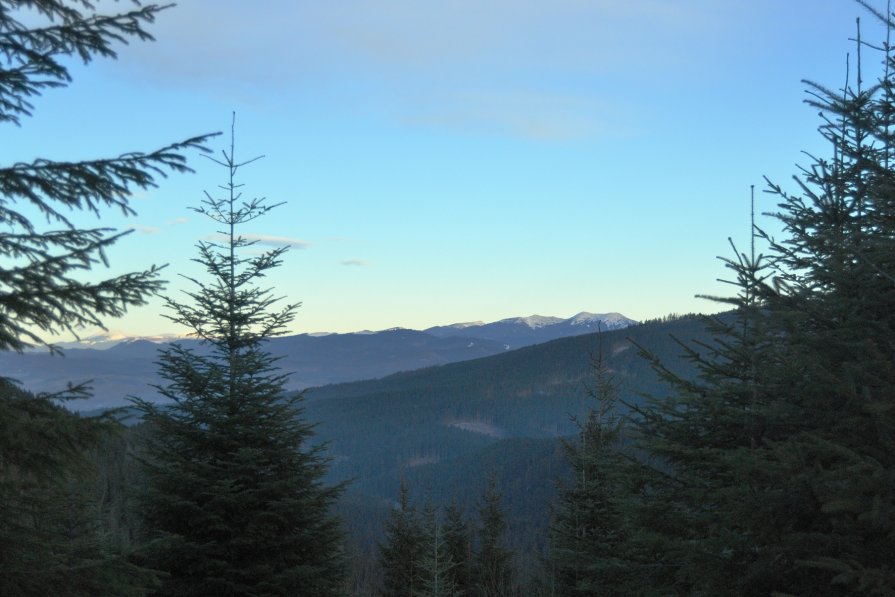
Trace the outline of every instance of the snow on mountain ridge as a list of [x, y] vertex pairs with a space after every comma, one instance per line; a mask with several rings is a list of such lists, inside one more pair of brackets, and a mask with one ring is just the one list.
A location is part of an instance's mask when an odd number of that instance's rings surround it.
[[[96, 334], [79, 339], [53, 343], [57, 348], [66, 349], [83, 349], [106, 350], [124, 344], [130, 344], [142, 341], [146, 341], [158, 344], [169, 343], [186, 337], [173, 334], [167, 334], [144, 336], [134, 336], [122, 331], [113, 330]], [[38, 346], [28, 352], [43, 352], [47, 348]]]
[[444, 327], [449, 327], [457, 329], [464, 329], [470, 327], [475, 327], [485, 325], [484, 321], [475, 321], [471, 322], [467, 322], [457, 323], [451, 324]]
[[509, 318], [498, 321], [497, 323], [523, 324], [532, 329], [536, 329], [559, 323], [566, 321], [561, 318], [549, 316], [531, 315], [532, 316], [525, 317]]
[[606, 329], [615, 329], [633, 324], [634, 321], [617, 312], [597, 314], [586, 312], [581, 312], [567, 320], [570, 325], [576, 326], [581, 325], [589, 326], [592, 324], [599, 324]]
[[[532, 329], [537, 329], [564, 323], [573, 326], [593, 327], [597, 325], [607, 330], [625, 327], [637, 323], [617, 312], [595, 314], [590, 312], [583, 311], [567, 319], [558, 317], [534, 315], [526, 317], [509, 318], [500, 320], [496, 323], [525, 325]], [[461, 327], [456, 324], [448, 327]], [[470, 325], [484, 325], [480, 323]], [[466, 325], [462, 327], [470, 327]]]
[[[456, 330], [467, 330], [475, 334], [475, 328], [484, 328], [499, 324], [524, 326], [531, 330], [539, 330], [556, 325], [564, 324], [590, 330], [602, 329], [607, 331], [621, 328], [638, 323], [617, 312], [601, 313], [597, 314], [583, 311], [569, 318], [535, 315], [502, 319], [493, 323], [485, 323], [481, 321], [461, 322], [429, 329]], [[137, 336], [115, 330], [83, 337], [80, 341], [75, 341], [56, 343], [62, 349], [77, 348], [107, 349], [117, 345], [141, 341], [160, 343], [172, 342], [184, 337], [171, 334], [148, 336]], [[373, 335], [385, 332], [405, 331], [409, 328], [394, 327], [384, 330], [364, 330], [348, 333], [356, 335]], [[327, 332], [315, 332], [307, 335], [314, 337], [322, 337], [334, 334]]]

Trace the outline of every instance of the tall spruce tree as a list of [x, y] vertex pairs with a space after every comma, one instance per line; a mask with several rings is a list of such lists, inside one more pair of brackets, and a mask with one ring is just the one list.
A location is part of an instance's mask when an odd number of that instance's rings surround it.
[[424, 522], [423, 551], [420, 574], [422, 582], [420, 588], [414, 594], [419, 597], [461, 597], [464, 593], [458, 588], [453, 572], [457, 565], [452, 558], [445, 539], [444, 524], [439, 520], [437, 507], [431, 503], [427, 503], [423, 515]]
[[800, 193], [791, 195], [772, 183], [770, 191], [780, 199], [776, 215], [787, 235], [781, 242], [769, 241], [779, 270], [774, 284], [758, 287], [778, 326], [778, 334], [786, 334], [786, 362], [799, 365], [783, 367], [775, 388], [796, 388], [787, 398], [775, 395], [773, 427], [769, 431], [767, 470], [775, 486], [776, 509], [766, 519], [775, 525], [787, 507], [796, 515], [787, 519], [781, 545], [768, 550], [789, 556], [780, 576], [784, 591], [851, 594], [895, 594], [895, 572], [890, 561], [895, 549], [895, 416], [895, 344], [895, 257], [892, 240], [895, 235], [895, 140], [892, 126], [895, 61], [889, 45], [893, 24], [891, 11], [876, 13], [887, 32], [882, 48], [883, 70], [876, 83], [865, 87], [861, 52], [874, 48], [863, 44], [858, 22], [856, 74], [840, 93], [812, 84], [813, 104], [826, 117], [820, 131], [831, 146], [831, 158], [818, 160], [800, 176]]
[[403, 481], [400, 486], [398, 507], [392, 511], [385, 525], [385, 542], [380, 545], [380, 564], [383, 570], [383, 584], [380, 593], [383, 597], [415, 597], [424, 585], [422, 560], [426, 545], [426, 538], [423, 525], [416, 510], [410, 502], [409, 490]]
[[[109, 209], [133, 216], [129, 201], [134, 191], [155, 187], [159, 177], [188, 170], [183, 152], [201, 148], [207, 137], [196, 137], [147, 153], [137, 152], [106, 158], [78, 161], [37, 159], [0, 166], [0, 350], [21, 351], [36, 344], [60, 353], [52, 344], [52, 335], [98, 324], [142, 304], [161, 287], [157, 267], [103, 279], [86, 280], [85, 272], [107, 264], [107, 251], [126, 233], [105, 227], [82, 228], [75, 224], [72, 212], [87, 212], [99, 217]], [[93, 472], [88, 455], [110, 428], [109, 422], [80, 418], [59, 407], [59, 402], [87, 396], [86, 386], [64, 389], [52, 395], [34, 396], [3, 377], [0, 386], [0, 595], [68, 595], [139, 594], [151, 575], [128, 563], [104, 541], [96, 505], [88, 490]], [[48, 90], [65, 87], [71, 80], [68, 65], [72, 56], [88, 63], [97, 58], [116, 58], [115, 44], [152, 39], [146, 28], [165, 6], [132, 4], [131, 10], [108, 14], [98, 13], [88, 0], [1, 0], [0, 5], [0, 123], [21, 126], [33, 114], [35, 98]]]
[[734, 312], [704, 318], [713, 341], [692, 346], [681, 345], [686, 359], [696, 365], [697, 379], [682, 378], [644, 351], [662, 377], [676, 389], [670, 397], [652, 401], [650, 409], [638, 409], [637, 431], [649, 456], [646, 466], [638, 468], [639, 486], [630, 512], [639, 521], [629, 529], [628, 548], [633, 572], [650, 586], [672, 593], [734, 591], [738, 594], [769, 594], [764, 582], [768, 577], [765, 558], [753, 548], [755, 539], [748, 527], [756, 525], [762, 485], [756, 475], [762, 468], [761, 448], [767, 432], [770, 372], [780, 361], [780, 340], [775, 338], [754, 289], [756, 281], [765, 279], [767, 263], [764, 257], [737, 253], [735, 258], [723, 260], [737, 275], [738, 295], [717, 300], [735, 306]]
[[[696, 384], [670, 377], [677, 388], [675, 399], [644, 413], [641, 430], [667, 481], [652, 503], [668, 511], [662, 531], [665, 541], [654, 544], [654, 557], [669, 563], [675, 593], [759, 595], [895, 595], [895, 574], [890, 561], [895, 549], [895, 410], [891, 402], [895, 391], [895, 257], [891, 249], [895, 226], [892, 118], [895, 65], [887, 41], [882, 45], [883, 71], [875, 85], [864, 86], [861, 53], [869, 50], [858, 29], [858, 72], [840, 91], [809, 83], [810, 104], [822, 112], [821, 133], [831, 146], [830, 158], [818, 158], [797, 177], [798, 193], [790, 193], [773, 183], [769, 189], [779, 200], [776, 217], [785, 233], [779, 241], [758, 230], [768, 247], [767, 260], [760, 264], [757, 258], [730, 260], [740, 291], [733, 320], [718, 320], [714, 344], [689, 350], [703, 373]], [[880, 12], [869, 6], [883, 24], [888, 41], [893, 25], [890, 11]]]
[[478, 530], [479, 545], [475, 561], [477, 585], [477, 595], [484, 597], [509, 597], [518, 594], [514, 585], [513, 564], [513, 552], [505, 547], [506, 519], [501, 505], [502, 494], [497, 487], [496, 477], [491, 474], [487, 485], [482, 493], [478, 510], [480, 519], [480, 526]]
[[600, 350], [593, 360], [595, 384], [588, 392], [596, 402], [583, 419], [575, 418], [579, 431], [575, 440], [562, 442], [572, 474], [566, 483], [560, 485], [554, 506], [550, 532], [549, 567], [553, 576], [550, 592], [555, 595], [635, 595], [643, 580], [643, 570], [637, 570], [627, 558], [629, 531], [626, 523], [628, 503], [634, 495], [631, 477], [638, 467], [620, 453], [622, 420], [617, 411], [618, 388]]
[[290, 303], [274, 311], [277, 296], [255, 284], [279, 263], [287, 248], [278, 248], [255, 254], [252, 242], [239, 234], [240, 227], [275, 208], [263, 199], [244, 199], [235, 175], [248, 162], [236, 160], [232, 128], [230, 144], [219, 163], [229, 174], [221, 198], [208, 194], [196, 210], [222, 226], [220, 242], [199, 242], [197, 262], [205, 268], [209, 281], [190, 278], [194, 289], [186, 292], [189, 303], [168, 299], [172, 321], [188, 326], [203, 345], [198, 351], [174, 344], [160, 353], [160, 374], [167, 383], [158, 389], [173, 403], [162, 407], [143, 401], [135, 401], [152, 431], [147, 466], [149, 488], [145, 503], [146, 524], [163, 540], [148, 550], [152, 564], [168, 574], [158, 594], [170, 596], [302, 595], [312, 597], [340, 594], [343, 582], [342, 539], [338, 523], [329, 510], [342, 488], [324, 486], [322, 479], [328, 467], [320, 446], [311, 446], [312, 427], [302, 419], [301, 395], [284, 392], [285, 374], [277, 370], [276, 361], [265, 349], [266, 339], [284, 332], [298, 305]]
[[444, 541], [447, 553], [454, 565], [448, 572], [458, 593], [469, 596], [473, 595], [474, 581], [472, 559], [472, 539], [470, 525], [464, 517], [463, 510], [453, 498], [445, 509], [444, 523], [443, 527]]

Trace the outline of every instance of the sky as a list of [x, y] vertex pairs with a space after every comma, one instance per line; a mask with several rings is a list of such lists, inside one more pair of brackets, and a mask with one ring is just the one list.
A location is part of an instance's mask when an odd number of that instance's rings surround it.
[[[35, 116], [5, 130], [0, 163], [43, 158], [66, 160], [106, 157], [129, 151], [149, 150], [204, 132], [229, 131], [232, 112], [236, 112], [236, 159], [263, 158], [239, 171], [245, 194], [287, 204], [241, 230], [263, 241], [290, 245], [284, 265], [263, 281], [289, 300], [301, 303], [292, 333], [412, 328], [537, 314], [568, 317], [581, 311], [621, 313], [639, 320], [679, 313], [719, 311], [721, 306], [696, 295], [729, 295], [720, 256], [731, 256], [729, 237], [741, 248], [748, 246], [750, 185], [755, 185], [758, 212], [774, 211], [776, 200], [765, 192], [764, 176], [794, 191], [797, 165], [810, 163], [804, 153], [829, 154], [817, 131], [817, 111], [805, 105], [805, 78], [837, 89], [844, 83], [859, 15], [864, 39], [878, 40], [884, 31], [868, 12], [851, 0], [348, 0], [321, 2], [314, 0], [182, 0], [150, 26], [156, 41], [121, 47], [118, 59], [72, 65], [73, 83], [35, 100]], [[183, 275], [197, 274], [195, 243], [215, 233], [215, 224], [189, 209], [225, 181], [225, 170], [194, 153], [188, 157], [196, 174], [170, 176], [150, 191], [134, 193], [135, 218], [104, 213], [98, 225], [135, 230], [110, 251], [110, 269], [89, 274], [98, 277], [165, 263], [170, 295], [182, 297]], [[161, 298], [105, 325], [135, 336], [184, 332], [165, 319]], [[865, 79], [875, 73], [879, 57], [865, 54]], [[230, 143], [226, 134], [211, 142], [217, 153]], [[774, 221], [763, 216], [758, 223], [774, 232]], [[128, 6], [104, 1], [101, 10]]]

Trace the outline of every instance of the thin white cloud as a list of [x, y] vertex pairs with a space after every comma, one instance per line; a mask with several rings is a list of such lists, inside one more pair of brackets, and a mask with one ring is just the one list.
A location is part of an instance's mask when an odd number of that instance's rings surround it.
[[161, 231], [158, 227], [148, 226], [135, 226], [134, 228], [138, 233], [143, 234], [157, 234]]
[[297, 249], [307, 249], [311, 244], [311, 242], [291, 237], [251, 234], [242, 234], [241, 237], [247, 240], [252, 241], [259, 245], [275, 247], [281, 247], [286, 246]]
[[[254, 242], [256, 245], [267, 246], [276, 248], [284, 246], [297, 249], [305, 249], [313, 244], [308, 241], [290, 237], [254, 234], [241, 234], [240, 237], [245, 240]], [[205, 240], [212, 241], [216, 243], [227, 243], [228, 237], [219, 233], [206, 236]]]
[[349, 259], [341, 261], [341, 265], [346, 266], [359, 266], [363, 267], [371, 265], [368, 261], [361, 259]]

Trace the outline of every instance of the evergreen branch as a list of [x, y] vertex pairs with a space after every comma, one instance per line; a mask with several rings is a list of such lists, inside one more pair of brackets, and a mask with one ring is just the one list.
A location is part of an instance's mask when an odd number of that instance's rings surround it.
[[22, 275], [16, 279], [3, 281], [13, 289], [0, 294], [0, 349], [22, 352], [30, 343], [20, 338], [28, 338], [31, 342], [48, 345], [31, 327], [53, 335], [67, 330], [77, 336], [77, 330], [86, 326], [103, 327], [102, 317], [121, 317], [129, 308], [146, 304], [146, 297], [158, 293], [164, 285], [158, 278], [160, 268], [154, 266], [148, 270], [126, 274], [95, 283], [84, 283], [56, 272], [50, 272], [48, 280], [46, 271], [36, 269], [32, 275]]
[[73, 162], [58, 162], [40, 159], [30, 163], [18, 163], [10, 167], [0, 169], [0, 221], [15, 222], [32, 233], [35, 228], [5, 206], [11, 202], [24, 201], [34, 206], [47, 218], [71, 226], [70, 222], [61, 211], [61, 207], [89, 211], [99, 216], [101, 206], [119, 208], [125, 215], [134, 215], [129, 205], [129, 198], [133, 187], [144, 189], [157, 187], [156, 177], [166, 177], [168, 172], [181, 173], [192, 172], [182, 152], [190, 150], [207, 151], [206, 142], [218, 133], [191, 138], [148, 153], [135, 152], [123, 154], [116, 158]]
[[[40, 95], [41, 90], [66, 85], [71, 79], [68, 69], [58, 60], [58, 56], [76, 55], [86, 64], [95, 57], [116, 58], [114, 43], [128, 43], [129, 37], [144, 41], [153, 39], [143, 26], [154, 22], [157, 13], [174, 5], [148, 5], [138, 9], [115, 15], [85, 15], [74, 6], [61, 0], [17, 1], [20, 7], [33, 8], [51, 21], [60, 20], [61, 24], [35, 28], [23, 25], [13, 17], [7, 9], [0, 10], [0, 54], [6, 61], [0, 67], [0, 120], [20, 125], [20, 118], [32, 115], [33, 106], [27, 98]], [[93, 9], [92, 2], [80, 2], [88, 10]]]

